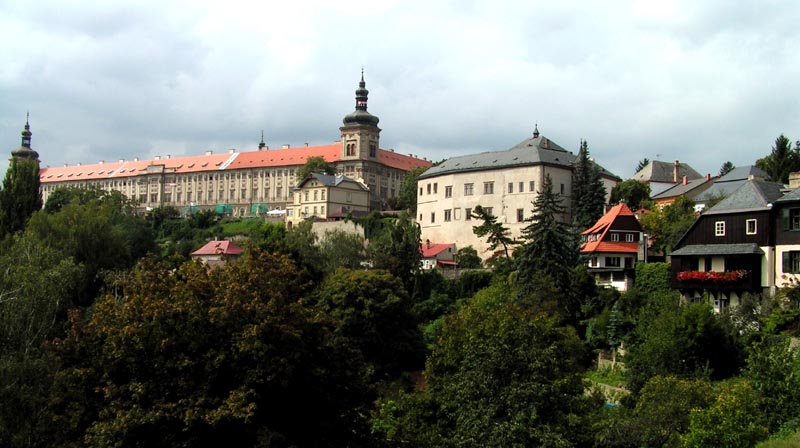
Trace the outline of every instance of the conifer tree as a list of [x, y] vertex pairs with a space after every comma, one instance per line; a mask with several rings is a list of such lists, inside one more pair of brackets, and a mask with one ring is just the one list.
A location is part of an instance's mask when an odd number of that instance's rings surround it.
[[510, 258], [509, 247], [517, 243], [510, 235], [510, 230], [496, 219], [498, 218], [479, 205], [474, 208], [472, 215], [474, 219], [483, 221], [482, 225], [473, 226], [473, 231], [475, 235], [482, 238], [486, 236], [489, 248], [493, 253], [498, 247], [502, 246], [506, 258]]
[[29, 123], [26, 121], [22, 136], [22, 145], [16, 150], [12, 151], [12, 158], [4, 180], [2, 189], [0, 193], [0, 234], [5, 235], [23, 230], [30, 216], [42, 207], [40, 188], [38, 153], [30, 148], [31, 135]]
[[572, 208], [573, 224], [579, 229], [584, 229], [590, 227], [603, 215], [606, 191], [602, 181], [599, 168], [589, 157], [588, 142], [583, 140], [575, 162], [572, 186]]
[[565, 211], [560, 199], [552, 190], [552, 179], [547, 173], [542, 187], [542, 191], [533, 203], [533, 216], [529, 219], [531, 223], [522, 230], [523, 243], [517, 250], [517, 261], [519, 289], [521, 296], [530, 293], [536, 273], [542, 273], [548, 275], [560, 291], [565, 292], [569, 289], [571, 270], [578, 262], [578, 251], [577, 240], [563, 219]]

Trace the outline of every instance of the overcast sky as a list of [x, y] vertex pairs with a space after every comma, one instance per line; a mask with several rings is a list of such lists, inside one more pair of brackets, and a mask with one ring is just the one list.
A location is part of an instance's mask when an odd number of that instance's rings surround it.
[[0, 1], [0, 141], [7, 155], [18, 146], [26, 112], [30, 110], [33, 145], [45, 166], [162, 155], [196, 155], [208, 150], [256, 150], [262, 128], [269, 147], [327, 144], [338, 139], [342, 117], [354, 109], [354, 91], [364, 65], [371, 113], [380, 117], [381, 147], [438, 160], [456, 155], [506, 149], [530, 136], [536, 122], [541, 133], [574, 153], [585, 138], [593, 158], [620, 177], [629, 178], [640, 158], [687, 162], [700, 172], [716, 174], [724, 161], [744, 166], [767, 154], [780, 133], [800, 140], [800, 43], [797, 30], [800, 1], [665, 0], [604, 2], [590, 1], [282, 1], [278, 2], [126, 1]]

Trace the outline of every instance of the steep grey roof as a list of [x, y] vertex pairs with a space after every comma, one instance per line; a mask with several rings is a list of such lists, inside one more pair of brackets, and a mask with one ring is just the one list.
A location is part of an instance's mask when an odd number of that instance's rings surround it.
[[800, 200], [800, 187], [796, 188], [785, 194], [780, 198], [775, 201], [776, 202], [780, 203], [787, 202], [796, 201]]
[[333, 187], [337, 186], [345, 181], [349, 181], [354, 183], [364, 190], [368, 191], [367, 187], [353, 179], [346, 176], [340, 175], [327, 175], [319, 173], [310, 173], [298, 186], [298, 188], [303, 186], [307, 181], [313, 178], [317, 180], [321, 183], [326, 186]]
[[[538, 136], [523, 141], [508, 150], [487, 152], [450, 158], [438, 165], [430, 168], [418, 178], [421, 179], [430, 178], [445, 174], [492, 169], [508, 168], [522, 166], [539, 165], [543, 164], [570, 167], [574, 164], [576, 157], [573, 153], [567, 151], [559, 145], [543, 136]], [[620, 178], [602, 167], [600, 167], [603, 176], [616, 179]]]
[[705, 212], [704, 215], [723, 214], [733, 212], [739, 212], [765, 210], [770, 209], [773, 203], [783, 195], [783, 184], [759, 180], [748, 180], [732, 193], [716, 205]]
[[[670, 162], [656, 161], [654, 160], [649, 163], [631, 178], [645, 182], [675, 182], [674, 177], [674, 164]], [[690, 180], [704, 177], [686, 163], [680, 162], [678, 168], [678, 182], [680, 182], [685, 175]]]
[[769, 179], [768, 174], [762, 170], [752, 165], [735, 168], [725, 175], [716, 180], [713, 186], [697, 197], [695, 201], [702, 202], [707, 201], [716, 197], [725, 197], [731, 194], [748, 180], [752, 176], [764, 179]]
[[762, 251], [756, 243], [741, 243], [739, 244], [714, 244], [692, 245], [685, 246], [672, 252], [670, 256], [694, 256], [717, 255], [738, 255], [763, 254], [763, 249]]
[[681, 182], [652, 197], [652, 199], [657, 199], [668, 198], [685, 195], [698, 188], [707, 188], [706, 183], [713, 182], [713, 179], [708, 181], [704, 178], [689, 180], [686, 185]]

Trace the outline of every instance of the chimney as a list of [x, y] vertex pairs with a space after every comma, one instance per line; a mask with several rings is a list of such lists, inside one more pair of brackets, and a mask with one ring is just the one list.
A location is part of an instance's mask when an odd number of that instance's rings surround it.
[[123, 159], [119, 159], [118, 162], [120, 163], [124, 163], [125, 160]]
[[673, 182], [676, 183], [678, 182], [679, 177], [679, 161], [677, 160], [674, 161], [673, 170]]
[[209, 156], [213, 154], [213, 151], [211, 150], [207, 150], [205, 153], [206, 156]]
[[431, 243], [429, 239], [426, 239], [426, 243], [427, 249], [430, 249], [431, 245]]
[[683, 185], [687, 185], [688, 183], [688, 178], [687, 176], [683, 176], [682, 181]]
[[789, 174], [789, 185], [791, 189], [796, 189], [794, 188], [800, 187], [800, 172], [794, 172]]
[[77, 166], [82, 166], [82, 164], [83, 163], [79, 162], [78, 161]]
[[170, 153], [169, 155], [168, 153], [166, 156], [166, 159], [170, 159], [171, 157]]
[[139, 158], [138, 157], [134, 157], [133, 160], [133, 161], [138, 162], [139, 160]]
[[710, 181], [711, 177], [710, 173], [707, 173], [706, 178], [705, 176], [706, 181]]
[[162, 156], [158, 155], [154, 157], [154, 160], [158, 161], [159, 159], [160, 161], [161, 157]]
[[282, 147], [282, 149], [288, 149], [290, 148], [290, 144], [283, 144]]
[[231, 154], [235, 153], [236, 149], [235, 151], [235, 148], [232, 148], [228, 150], [228, 153]]
[[305, 147], [309, 147], [309, 143], [307, 142], [305, 142], [304, 145]]
[[99, 164], [103, 164], [104, 162], [104, 160], [100, 160], [99, 163]]

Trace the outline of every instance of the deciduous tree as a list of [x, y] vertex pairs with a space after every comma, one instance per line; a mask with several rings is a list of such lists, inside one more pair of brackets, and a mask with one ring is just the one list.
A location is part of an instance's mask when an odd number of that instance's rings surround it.
[[629, 179], [615, 185], [612, 189], [610, 197], [610, 201], [611, 205], [623, 202], [633, 211], [639, 210], [641, 208], [646, 208], [650, 200], [650, 188], [649, 184], [633, 179]]
[[312, 156], [307, 159], [303, 166], [297, 169], [296, 178], [298, 183], [302, 182], [309, 174], [314, 173], [329, 175], [336, 175], [336, 167], [332, 164], [328, 162], [321, 156]]
[[418, 177], [428, 169], [428, 167], [416, 167], [406, 173], [406, 174], [402, 181], [398, 191], [398, 200], [396, 205], [398, 209], [407, 210], [412, 214], [416, 214], [418, 188], [417, 183]]

